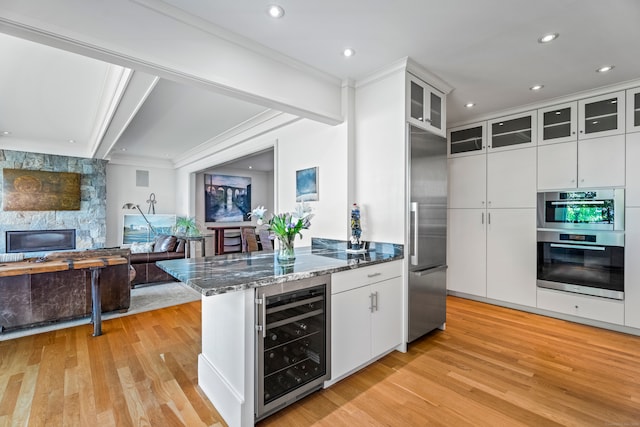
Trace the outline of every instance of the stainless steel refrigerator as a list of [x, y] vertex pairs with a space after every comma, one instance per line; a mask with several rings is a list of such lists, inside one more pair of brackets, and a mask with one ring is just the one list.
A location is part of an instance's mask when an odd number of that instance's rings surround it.
[[447, 148], [446, 139], [415, 127], [409, 125], [410, 169], [410, 231], [408, 284], [409, 288], [408, 297], [409, 318], [408, 327], [408, 341], [411, 342], [437, 328], [444, 329], [446, 318], [446, 268], [447, 212]]

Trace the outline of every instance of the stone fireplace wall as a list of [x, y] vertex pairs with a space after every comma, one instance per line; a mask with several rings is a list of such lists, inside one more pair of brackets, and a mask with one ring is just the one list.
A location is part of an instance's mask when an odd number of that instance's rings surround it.
[[0, 204], [2, 200], [2, 172], [4, 168], [36, 170], [55, 172], [72, 172], [81, 174], [81, 209], [77, 211], [8, 211], [0, 210], [0, 253], [6, 252], [5, 231], [14, 230], [76, 229], [76, 249], [93, 249], [105, 247], [106, 237], [106, 167], [107, 161], [101, 160], [7, 150], [0, 150]]

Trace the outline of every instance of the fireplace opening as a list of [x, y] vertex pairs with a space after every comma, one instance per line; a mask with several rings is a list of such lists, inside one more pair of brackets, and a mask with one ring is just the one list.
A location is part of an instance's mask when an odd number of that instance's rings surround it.
[[76, 248], [76, 233], [75, 229], [62, 229], [58, 230], [36, 230], [14, 231], [6, 231], [6, 253], [31, 252], [61, 250], [72, 250]]

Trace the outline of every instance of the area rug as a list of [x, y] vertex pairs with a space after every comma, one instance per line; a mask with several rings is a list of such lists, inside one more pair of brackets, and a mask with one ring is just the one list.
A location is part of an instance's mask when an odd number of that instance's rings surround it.
[[[200, 300], [202, 294], [180, 282], [168, 282], [137, 287], [131, 290], [131, 299], [129, 311], [122, 313], [107, 313], [102, 316], [103, 321], [115, 318], [148, 311], [159, 309], [190, 302]], [[54, 323], [49, 325], [21, 330], [0, 333], [0, 341], [22, 337], [76, 326], [89, 323], [89, 317], [70, 321]]]

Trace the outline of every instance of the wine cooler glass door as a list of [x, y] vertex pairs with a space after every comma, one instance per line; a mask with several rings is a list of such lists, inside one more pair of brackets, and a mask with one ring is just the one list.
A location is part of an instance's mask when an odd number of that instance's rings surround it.
[[257, 328], [256, 381], [256, 418], [260, 419], [321, 387], [330, 374], [328, 359], [329, 327], [330, 318], [328, 309], [330, 290], [330, 276], [322, 276], [285, 285], [287, 291], [283, 293], [280, 285], [262, 288], [257, 291], [256, 310], [258, 322]]

